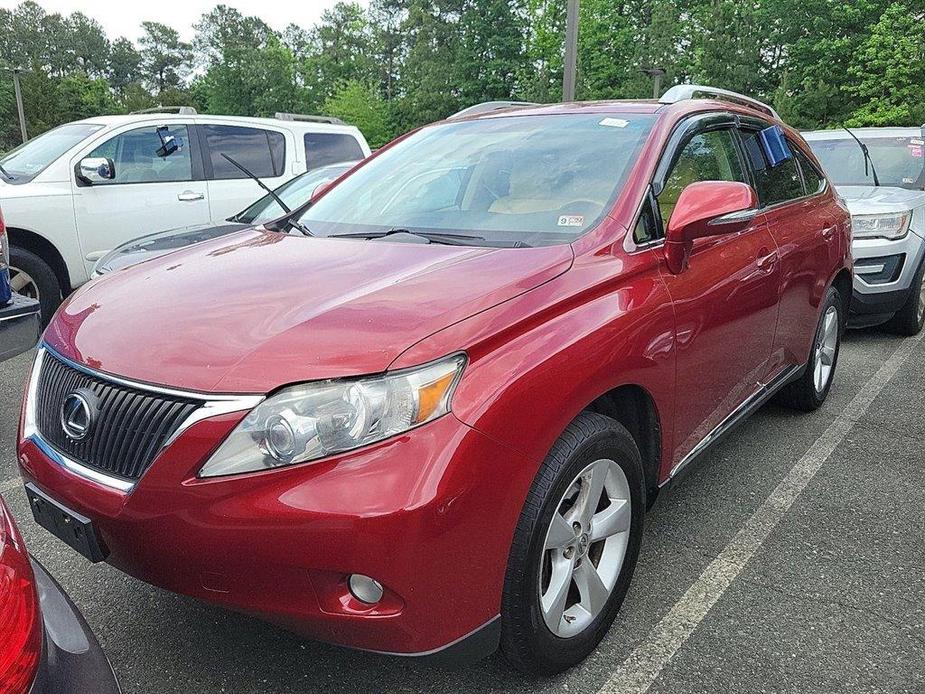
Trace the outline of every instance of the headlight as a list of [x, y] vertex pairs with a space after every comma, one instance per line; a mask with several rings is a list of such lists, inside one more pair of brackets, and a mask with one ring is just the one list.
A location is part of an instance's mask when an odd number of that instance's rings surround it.
[[433, 420], [449, 412], [451, 398], [465, 363], [464, 355], [455, 355], [421, 367], [372, 377], [316, 382], [289, 387], [266, 399], [250, 412], [200, 470], [200, 478], [256, 471], [320, 459], [382, 440]]
[[902, 238], [907, 234], [911, 218], [911, 211], [895, 214], [855, 215], [851, 218], [853, 237], [861, 239], [868, 238], [881, 238], [895, 240]]

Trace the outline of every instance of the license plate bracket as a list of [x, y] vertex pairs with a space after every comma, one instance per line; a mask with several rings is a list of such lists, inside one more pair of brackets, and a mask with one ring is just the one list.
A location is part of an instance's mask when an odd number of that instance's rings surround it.
[[26, 483], [25, 489], [35, 521], [41, 526], [89, 560], [94, 563], [104, 561], [109, 553], [105, 545], [99, 537], [93, 524], [92, 520], [70, 509], [47, 495], [31, 483]]

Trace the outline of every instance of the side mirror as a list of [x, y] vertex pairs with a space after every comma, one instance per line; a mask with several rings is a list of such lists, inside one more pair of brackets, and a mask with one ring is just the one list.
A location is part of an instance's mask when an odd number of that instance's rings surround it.
[[757, 213], [758, 201], [757, 195], [751, 186], [740, 182], [704, 181], [690, 184], [683, 190], [671, 215], [666, 234], [665, 255], [669, 270], [674, 274], [678, 274], [687, 268], [694, 240], [700, 238], [736, 233], [748, 227]]
[[77, 174], [79, 179], [85, 183], [90, 185], [115, 179], [115, 166], [113, 160], [107, 157], [87, 157], [79, 161]]

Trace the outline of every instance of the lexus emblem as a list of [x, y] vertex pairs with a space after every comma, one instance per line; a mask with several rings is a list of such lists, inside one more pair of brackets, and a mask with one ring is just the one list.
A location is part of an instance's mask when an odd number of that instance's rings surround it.
[[61, 426], [66, 436], [73, 441], [80, 441], [88, 436], [94, 423], [96, 411], [96, 399], [93, 393], [85, 389], [80, 389], [69, 394], [63, 401], [61, 409]]

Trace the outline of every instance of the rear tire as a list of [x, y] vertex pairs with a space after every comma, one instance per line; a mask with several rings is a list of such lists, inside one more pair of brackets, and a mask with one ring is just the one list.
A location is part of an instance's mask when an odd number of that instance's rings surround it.
[[919, 334], [925, 326], [925, 259], [923, 259], [912, 283], [907, 301], [891, 320], [884, 324], [883, 328], [888, 332], [902, 336], [914, 336]]
[[501, 649], [512, 666], [525, 673], [549, 675], [559, 673], [579, 663], [593, 651], [611, 626], [625, 597], [637, 561], [642, 534], [645, 505], [644, 475], [639, 451], [630, 433], [616, 421], [597, 413], [583, 412], [568, 426], [553, 447], [536, 476], [517, 525], [508, 564], [501, 609], [502, 632]]
[[784, 406], [807, 412], [818, 409], [825, 401], [833, 384], [845, 323], [844, 304], [837, 289], [830, 287], [827, 292], [808, 361], [804, 371], [799, 379], [789, 384], [776, 395], [775, 401]]
[[34, 299], [38, 299], [41, 307], [41, 321], [43, 329], [47, 324], [62, 301], [61, 287], [56, 275], [50, 266], [39, 256], [31, 251], [11, 244], [10, 251], [10, 265], [11, 283], [13, 290]]

